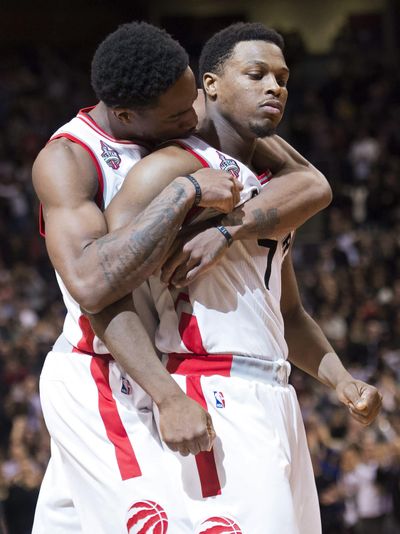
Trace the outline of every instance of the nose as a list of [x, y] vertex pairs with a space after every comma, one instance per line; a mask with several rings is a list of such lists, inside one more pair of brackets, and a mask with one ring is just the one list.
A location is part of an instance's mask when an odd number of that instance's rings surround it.
[[279, 96], [282, 90], [282, 88], [278, 83], [274, 74], [270, 73], [266, 78], [265, 87], [265, 93], [268, 94], [272, 94], [276, 96]]

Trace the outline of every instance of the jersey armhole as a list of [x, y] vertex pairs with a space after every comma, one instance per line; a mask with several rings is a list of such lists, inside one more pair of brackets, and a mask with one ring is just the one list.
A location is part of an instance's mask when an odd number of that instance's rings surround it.
[[[51, 137], [48, 143], [56, 139], [65, 138], [79, 145], [88, 153], [92, 160], [95, 166], [97, 175], [98, 185], [98, 189], [95, 197], [95, 201], [98, 207], [102, 210], [104, 209], [103, 192], [104, 194], [104, 180], [102, 171], [99, 163], [92, 149], [82, 141], [78, 138], [68, 133], [62, 133]], [[42, 237], [45, 237], [45, 223], [43, 213], [43, 207], [41, 202], [39, 208], [39, 232]]]

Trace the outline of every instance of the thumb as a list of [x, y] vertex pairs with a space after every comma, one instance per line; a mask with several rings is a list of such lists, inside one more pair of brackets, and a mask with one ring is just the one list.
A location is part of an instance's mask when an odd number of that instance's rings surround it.
[[352, 406], [358, 410], [362, 410], [366, 408], [366, 401], [362, 398], [358, 389], [354, 382], [347, 382], [343, 388], [340, 396], [342, 401], [346, 404]]

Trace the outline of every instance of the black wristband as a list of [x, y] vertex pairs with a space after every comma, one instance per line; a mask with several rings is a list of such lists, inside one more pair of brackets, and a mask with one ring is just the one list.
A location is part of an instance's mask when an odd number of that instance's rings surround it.
[[227, 230], [225, 226], [221, 225], [216, 227], [222, 234], [224, 236], [228, 243], [228, 247], [232, 245], [233, 241], [233, 238], [229, 231]]
[[186, 175], [185, 177], [194, 185], [195, 191], [195, 195], [194, 206], [197, 206], [200, 202], [202, 197], [202, 193], [201, 188], [197, 180], [191, 175]]

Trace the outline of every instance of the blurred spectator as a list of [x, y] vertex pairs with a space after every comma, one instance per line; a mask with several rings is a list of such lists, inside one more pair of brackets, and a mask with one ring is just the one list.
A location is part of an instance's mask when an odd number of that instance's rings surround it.
[[[330, 54], [318, 58], [308, 55], [303, 47], [288, 49], [293, 59], [289, 101], [284, 128], [285, 137], [327, 175], [334, 190], [334, 203], [304, 231], [299, 231], [294, 253], [297, 273], [304, 303], [312, 315], [317, 318], [334, 347], [355, 376], [376, 383], [384, 396], [382, 413], [369, 431], [355, 422], [327, 389], [299, 371], [293, 370], [292, 379], [300, 400], [319, 491], [324, 534], [400, 533], [400, 128], [399, 71], [387, 68], [378, 47], [369, 45], [375, 40], [366, 29], [361, 39], [347, 25], [338, 36]], [[49, 442], [40, 409], [38, 394], [38, 379], [44, 357], [61, 330], [64, 311], [43, 241], [37, 234], [38, 209], [30, 178], [30, 171], [33, 160], [52, 132], [83, 107], [94, 103], [88, 80], [88, 57], [70, 52], [31, 47], [4, 51], [0, 72], [0, 348], [0, 533], [2, 526], [2, 507], [8, 522], [9, 534], [29, 533], [39, 485], [49, 456]]]

